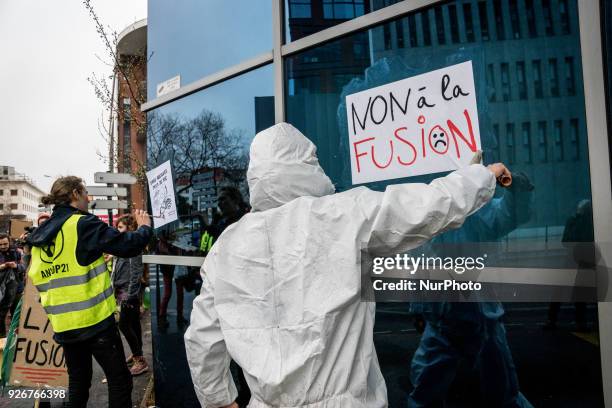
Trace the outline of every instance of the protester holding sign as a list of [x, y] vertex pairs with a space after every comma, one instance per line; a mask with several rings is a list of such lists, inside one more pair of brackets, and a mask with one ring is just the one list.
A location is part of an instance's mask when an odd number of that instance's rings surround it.
[[132, 378], [125, 362], [125, 356], [113, 314], [116, 308], [110, 277], [103, 259], [103, 253], [124, 257], [132, 257], [140, 254], [148, 243], [152, 233], [150, 217], [144, 211], [136, 210], [135, 217], [139, 227], [137, 231], [121, 233], [88, 212], [88, 198], [85, 186], [80, 178], [72, 176], [60, 177], [53, 183], [50, 194], [42, 199], [43, 205], [54, 205], [52, 217], [28, 236], [28, 243], [32, 248], [32, 257], [28, 275], [40, 294], [40, 301], [46, 312], [55, 334], [54, 339], [63, 346], [69, 377], [69, 404], [74, 407], [86, 407], [92, 375], [92, 356], [99, 362], [108, 378], [109, 402], [110, 407], [131, 407]]
[[362, 187], [334, 194], [334, 187], [319, 165], [315, 146], [294, 127], [282, 122], [256, 135], [250, 149], [250, 161], [247, 174], [252, 211], [226, 229], [212, 248], [202, 267], [203, 283], [201, 295], [194, 301], [190, 327], [185, 335], [186, 349], [196, 393], [203, 406], [229, 406], [236, 398], [236, 388], [227, 369], [233, 358], [243, 369], [252, 394], [250, 405], [257, 407], [387, 407], [387, 393], [374, 348], [373, 335], [375, 304], [360, 301], [361, 272], [360, 257], [363, 249], [382, 254], [400, 253], [416, 247], [442, 231], [461, 226], [466, 217], [488, 202], [493, 196], [496, 178], [510, 172], [500, 163], [485, 167], [480, 164], [469, 165], [428, 184], [398, 184], [379, 192]]

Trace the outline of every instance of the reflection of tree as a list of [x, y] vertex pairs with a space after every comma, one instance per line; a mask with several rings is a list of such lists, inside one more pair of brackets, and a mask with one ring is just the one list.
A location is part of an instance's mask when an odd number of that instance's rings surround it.
[[148, 162], [151, 168], [168, 159], [172, 159], [173, 171], [178, 175], [183, 175], [189, 179], [188, 183], [176, 192], [178, 194], [193, 186], [193, 176], [206, 169], [223, 168], [225, 177], [230, 181], [237, 184], [243, 180], [248, 157], [243, 148], [243, 136], [241, 132], [227, 129], [225, 121], [220, 114], [204, 109], [196, 116], [190, 119], [185, 119], [175, 114], [160, 114], [155, 112], [148, 114]]

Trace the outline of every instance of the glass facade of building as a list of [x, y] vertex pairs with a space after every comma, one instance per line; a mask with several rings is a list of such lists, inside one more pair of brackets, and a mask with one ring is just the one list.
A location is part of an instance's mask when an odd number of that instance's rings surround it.
[[[340, 192], [352, 188], [345, 97], [350, 94], [465, 61], [473, 61], [481, 138], [485, 164], [502, 161], [512, 170], [516, 182], [512, 190], [497, 189], [495, 198], [513, 197], [512, 229], [493, 224], [470, 225], [439, 240], [499, 242], [499, 252], [521, 262], [506, 266], [531, 269], [542, 265], [536, 258], [517, 253], [527, 241], [534, 252], [562, 247], [567, 221], [592, 200], [584, 73], [578, 0], [474, 0], [430, 1], [427, 6], [370, 22], [366, 20], [392, 7], [410, 6], [411, 1], [377, 0], [315, 0], [193, 1], [175, 3], [149, 0], [148, 59], [148, 168], [171, 160], [180, 220], [157, 231], [159, 236], [170, 241], [174, 249], [156, 252], [160, 255], [203, 255], [199, 248], [203, 232], [214, 216], [221, 187], [235, 186], [248, 202], [245, 174], [248, 164], [248, 145], [257, 132], [283, 120], [299, 128], [317, 147], [320, 164]], [[189, 406], [195, 400], [183, 351], [178, 362], [159, 354], [163, 372], [155, 372], [161, 395]], [[411, 354], [396, 345], [379, 353], [384, 376], [388, 381], [390, 406], [404, 406], [407, 388], [393, 383], [407, 382]], [[202, 89], [189, 89], [184, 96], [170, 100], [155, 97], [156, 84], [180, 74], [182, 86], [202, 80]], [[386, 310], [383, 304], [376, 321], [383, 333], [406, 321], [407, 305]], [[405, 182], [429, 182], [440, 174], [366, 184], [368, 188], [383, 191], [388, 185]], [[181, 348], [182, 332], [160, 338], [161, 349]], [[595, 378], [588, 386], [595, 405], [601, 400], [601, 378]], [[267, 54], [271, 56], [262, 64], [244, 69], [250, 59]], [[545, 320], [547, 304], [525, 306], [539, 311]], [[582, 225], [586, 235], [593, 237], [593, 221]], [[222, 79], [214, 76], [238, 66], [237, 71]], [[358, 29], [346, 28], [355, 19], [366, 22]], [[396, 356], [403, 352], [403, 368], [396, 370]], [[589, 358], [600, 359], [598, 346]], [[595, 314], [598, 309], [590, 304], [588, 313]], [[186, 306], [195, 295], [186, 295]], [[392, 321], [384, 320], [390, 316], [401, 316]], [[167, 382], [174, 375], [174, 385]]]
[[178, 75], [181, 77], [181, 85], [185, 85], [205, 76], [257, 55], [272, 48], [272, 21], [271, 2], [266, 0], [242, 1], [238, 0], [211, 0], [207, 1], [187, 0], [172, 2], [161, 0], [149, 0], [148, 5], [148, 45], [149, 53], [148, 78], [148, 100], [156, 98], [156, 84]]
[[[441, 4], [290, 56], [285, 60], [286, 86], [286, 118], [316, 143], [321, 163], [340, 191], [352, 187], [347, 126], [344, 101], [346, 95], [463, 61], [473, 60], [482, 144], [486, 163], [503, 161], [516, 173], [522, 172], [534, 186], [528, 206], [519, 209], [525, 222], [506, 239], [532, 238], [544, 241], [560, 241], [566, 220], [574, 213], [579, 202], [591, 199], [582, 73], [576, 3], [565, 1], [563, 7], [550, 12], [539, 2], [497, 2], [458, 1]], [[373, 183], [368, 187], [383, 190], [387, 185], [403, 180]], [[529, 18], [530, 15], [552, 15], [552, 20]], [[420, 177], [404, 181], [429, 181], [433, 177]]]
[[[534, 189], [524, 196], [525, 204], [516, 210], [522, 222], [518, 228], [495, 235], [508, 241], [526, 239], [544, 243], [561, 241], [566, 220], [576, 212], [578, 203], [591, 199], [588, 151], [577, 6], [576, 0], [537, 1], [532, 0], [460, 1], [435, 3], [431, 6], [283, 57], [284, 113], [286, 121], [296, 126], [317, 145], [321, 164], [340, 192], [352, 187], [344, 97], [349, 94], [467, 60], [473, 61], [484, 162], [504, 161], [514, 172], [523, 174]], [[176, 6], [152, 0], [149, 4], [149, 89], [154, 91], [157, 83], [168, 76], [181, 75], [183, 83], [196, 80], [239, 63], [272, 48], [272, 9], [269, 1], [250, 2], [248, 7], [234, 7], [222, 2], [190, 2]], [[150, 114], [150, 134], [156, 134], [160, 119], [172, 114], [192, 118], [202, 112], [221, 115], [227, 135], [237, 126], [244, 149], [256, 132], [274, 123], [274, 71], [272, 64], [153, 110]], [[286, 0], [284, 6], [285, 41], [289, 42], [396, 3], [392, 1], [368, 1]], [[209, 216], [214, 207], [216, 194], [200, 191], [199, 172], [224, 171], [207, 157], [198, 157], [188, 169], [184, 164], [174, 164], [181, 199], [180, 210], [182, 216]], [[370, 188], [382, 190], [389, 184], [406, 181], [430, 181], [434, 176], [367, 184]], [[187, 126], [174, 136], [177, 141], [194, 138]], [[466, 234], [475, 240], [492, 238], [490, 234]], [[228, 24], [212, 24], [213, 20], [227, 20]], [[244, 170], [247, 166], [245, 153], [240, 167]], [[149, 143], [149, 155], [155, 156], [154, 147]], [[229, 87], [242, 81], [245, 88]], [[247, 199], [249, 193], [243, 185], [241, 190]]]

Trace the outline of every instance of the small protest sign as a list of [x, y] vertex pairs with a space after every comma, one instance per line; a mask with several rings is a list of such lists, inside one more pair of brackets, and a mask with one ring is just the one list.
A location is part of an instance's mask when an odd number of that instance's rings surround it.
[[12, 239], [17, 239], [26, 232], [26, 228], [33, 226], [33, 222], [29, 220], [11, 219], [10, 222], [10, 235]]
[[68, 379], [63, 347], [54, 341], [53, 337], [54, 333], [46, 314], [39, 300], [39, 292], [27, 277], [23, 300], [12, 368], [8, 384], [14, 386], [20, 386], [37, 388], [42, 386], [57, 387], [67, 387]]
[[158, 228], [178, 219], [170, 161], [167, 161], [159, 166], [147, 172], [147, 176], [152, 206], [154, 227]]
[[468, 164], [476, 151], [481, 148], [475, 87], [471, 61], [468, 61], [352, 94], [346, 97], [347, 116], [352, 180], [355, 184], [455, 170]]

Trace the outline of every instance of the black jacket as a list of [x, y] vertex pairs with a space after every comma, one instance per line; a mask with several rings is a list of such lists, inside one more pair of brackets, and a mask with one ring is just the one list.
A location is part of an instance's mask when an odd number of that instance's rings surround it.
[[[111, 254], [115, 256], [128, 258], [140, 255], [152, 237], [152, 228], [147, 226], [141, 226], [137, 231], [122, 233], [106, 224], [93, 214], [83, 212], [68, 205], [56, 205], [53, 210], [52, 216], [28, 236], [27, 241], [29, 245], [39, 247], [46, 246], [54, 240], [66, 220], [73, 214], [81, 214], [85, 215], [77, 222], [77, 230], [78, 238], [76, 250], [76, 259], [79, 264], [84, 266], [89, 265], [105, 253]], [[114, 316], [112, 315], [103, 321], [87, 328], [77, 329], [55, 334], [55, 340], [59, 343], [72, 343], [88, 339], [115, 324]]]
[[141, 286], [141, 279], [143, 275], [144, 269], [142, 261], [142, 256], [137, 256], [132, 258], [122, 258], [118, 257], [114, 259], [114, 262], [112, 276], [112, 283], [116, 293], [119, 291], [125, 292], [129, 301], [134, 301], [139, 299]]

